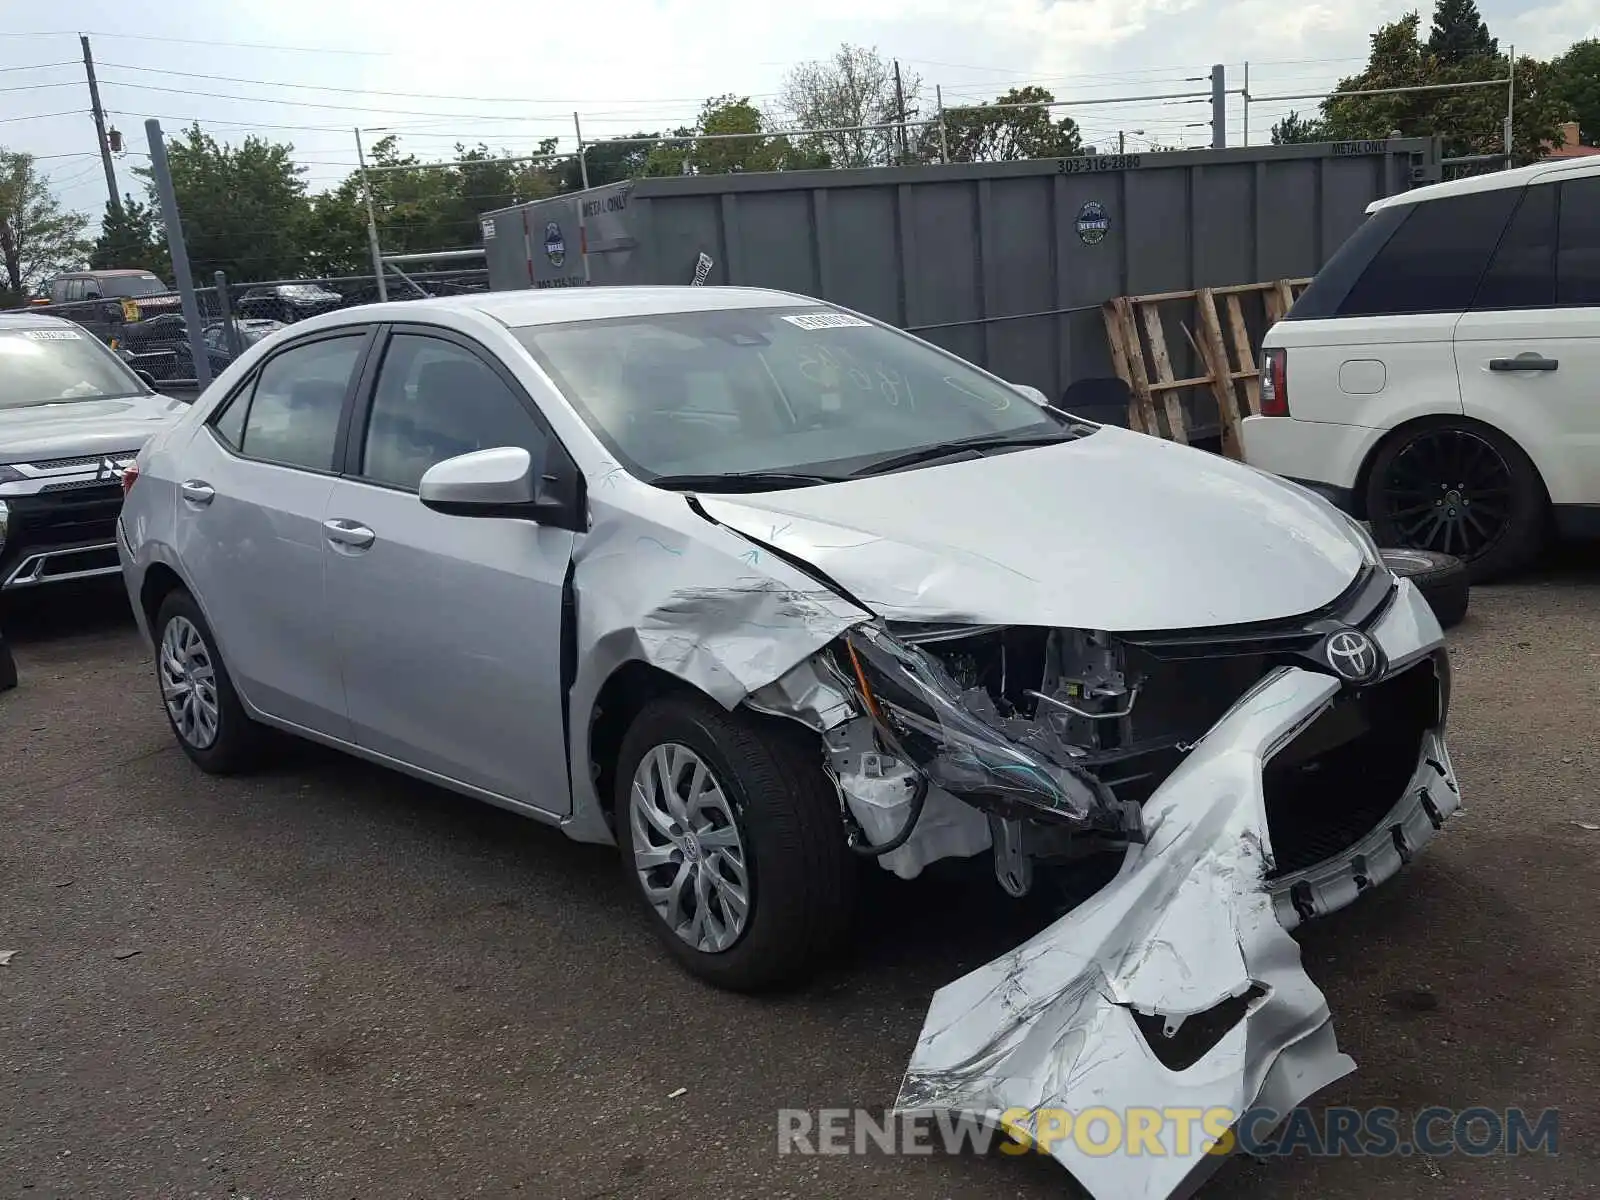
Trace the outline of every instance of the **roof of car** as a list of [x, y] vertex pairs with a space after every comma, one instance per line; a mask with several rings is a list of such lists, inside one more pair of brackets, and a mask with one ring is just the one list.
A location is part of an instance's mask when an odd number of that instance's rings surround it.
[[74, 323], [57, 317], [25, 311], [16, 312], [0, 312], [0, 331], [17, 330], [67, 329], [78, 329]]
[[134, 276], [147, 277], [154, 276], [154, 272], [144, 269], [105, 269], [103, 270], [85, 270], [60, 273], [56, 278], [93, 277], [97, 278]]
[[787, 307], [825, 303], [805, 296], [761, 288], [683, 286], [592, 286], [474, 293], [394, 302], [343, 310], [345, 318], [359, 313], [362, 320], [386, 319], [403, 320], [429, 310], [475, 311], [513, 328], [563, 322], [672, 313], [762, 307]]
[[1452, 196], [1523, 186], [1531, 182], [1600, 175], [1600, 156], [1584, 158], [1562, 159], [1544, 159], [1527, 166], [1433, 184], [1380, 199], [1370, 204], [1366, 210], [1369, 214], [1390, 206], [1410, 204]]

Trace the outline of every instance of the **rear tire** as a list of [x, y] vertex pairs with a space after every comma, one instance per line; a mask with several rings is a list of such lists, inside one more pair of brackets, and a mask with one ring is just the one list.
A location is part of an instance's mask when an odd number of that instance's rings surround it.
[[1488, 426], [1451, 418], [1439, 418], [1416, 423], [1383, 443], [1372, 462], [1365, 489], [1366, 510], [1378, 545], [1431, 551], [1461, 558], [1470, 584], [1509, 574], [1531, 563], [1543, 549], [1549, 529], [1549, 502], [1541, 479], [1531, 460], [1515, 442]]
[[161, 687], [163, 706], [178, 743], [188, 757], [209, 774], [236, 774], [257, 764], [265, 731], [247, 716], [233, 686], [209, 626], [192, 596], [180, 587], [167, 594], [160, 605], [153, 628], [158, 681]]
[[1413, 549], [1384, 549], [1380, 552], [1385, 563], [1396, 575], [1411, 580], [1428, 602], [1442, 628], [1449, 629], [1460, 623], [1469, 607], [1470, 587], [1464, 563], [1453, 556]]
[[[855, 895], [856, 865], [847, 850], [838, 794], [822, 768], [822, 752], [815, 735], [798, 726], [740, 711], [728, 712], [698, 695], [679, 693], [654, 700], [640, 712], [622, 741], [616, 778], [615, 817], [623, 868], [667, 951], [691, 973], [720, 988], [752, 992], [800, 982], [839, 947], [849, 929]], [[709, 933], [694, 924], [703, 902]], [[675, 882], [681, 891], [666, 900]]]

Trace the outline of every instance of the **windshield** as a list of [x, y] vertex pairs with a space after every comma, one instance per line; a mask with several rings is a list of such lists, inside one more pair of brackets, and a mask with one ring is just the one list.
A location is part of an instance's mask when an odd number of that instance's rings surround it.
[[102, 278], [98, 282], [103, 296], [119, 298], [158, 295], [167, 293], [169, 289], [160, 279], [152, 275], [145, 276], [117, 277]]
[[57, 402], [127, 396], [148, 392], [139, 379], [100, 343], [77, 329], [46, 329], [0, 330], [0, 410]]
[[969, 439], [1065, 435], [1065, 423], [998, 380], [903, 333], [815, 304], [806, 308], [717, 310], [524, 327], [513, 331], [622, 465], [643, 478], [785, 472], [840, 476], [909, 452]]

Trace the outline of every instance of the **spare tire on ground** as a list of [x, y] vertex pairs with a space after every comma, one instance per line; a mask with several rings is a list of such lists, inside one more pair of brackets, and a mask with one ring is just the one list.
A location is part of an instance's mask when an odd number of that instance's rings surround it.
[[1406, 548], [1387, 548], [1380, 551], [1385, 564], [1397, 575], [1411, 580], [1428, 601], [1442, 628], [1451, 628], [1463, 619], [1468, 609], [1470, 587], [1465, 563], [1454, 556], [1432, 551]]

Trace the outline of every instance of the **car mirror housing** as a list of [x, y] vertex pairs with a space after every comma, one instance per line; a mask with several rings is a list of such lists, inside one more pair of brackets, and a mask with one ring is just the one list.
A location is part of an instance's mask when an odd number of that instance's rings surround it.
[[1050, 402], [1047, 396], [1039, 389], [1030, 385], [1020, 384], [1011, 384], [1013, 389], [1037, 405], [1042, 408], [1050, 408]]
[[523, 447], [506, 446], [473, 452], [440, 461], [425, 472], [419, 483], [419, 498], [425, 507], [450, 515], [478, 517], [493, 516], [541, 520], [555, 514], [546, 510], [564, 507], [541, 501], [545, 454], [542, 447], [536, 452]]

